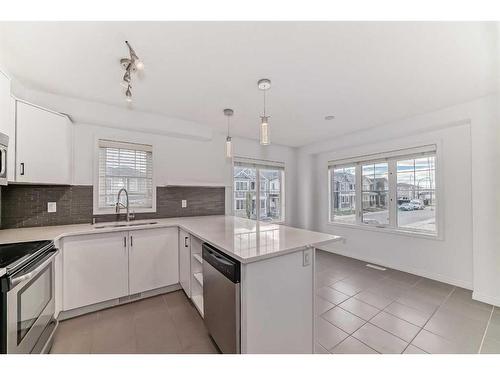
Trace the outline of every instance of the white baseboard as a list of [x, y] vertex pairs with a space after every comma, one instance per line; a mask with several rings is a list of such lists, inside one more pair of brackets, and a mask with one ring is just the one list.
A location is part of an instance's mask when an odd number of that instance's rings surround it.
[[474, 291], [472, 295], [472, 298], [475, 300], [489, 304], [499, 307], [500, 307], [500, 297], [490, 296], [479, 293], [478, 293]]
[[451, 278], [445, 275], [430, 272], [420, 269], [416, 269], [402, 265], [389, 262], [378, 259], [361, 256], [358, 254], [337, 249], [325, 249], [317, 248], [319, 249], [328, 252], [348, 257], [394, 269], [424, 277], [460, 287], [467, 289], [472, 290], [472, 282], [470, 281]]
[[130, 296], [126, 296], [82, 307], [77, 308], [70, 310], [60, 311], [57, 317], [57, 321], [61, 321], [72, 318], [82, 315], [120, 305], [133, 302], [136, 302], [142, 299], [149, 298], [161, 294], [169, 293], [175, 291], [182, 289], [179, 283], [140, 293], [135, 294]]

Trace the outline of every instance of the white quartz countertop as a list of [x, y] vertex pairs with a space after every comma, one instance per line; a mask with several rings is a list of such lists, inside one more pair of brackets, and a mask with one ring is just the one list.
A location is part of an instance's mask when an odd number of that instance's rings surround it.
[[[109, 232], [139, 230], [166, 227], [178, 227], [211, 244], [244, 264], [296, 251], [306, 247], [316, 247], [330, 242], [342, 240], [342, 237], [333, 235], [310, 231], [282, 225], [267, 223], [231, 216], [200, 216], [192, 217], [140, 220], [130, 222], [130, 226], [113, 228], [109, 226], [116, 223], [83, 224], [0, 230], [0, 244], [39, 240], [57, 240], [69, 236]], [[156, 224], [133, 226], [145, 222], [154, 222]]]

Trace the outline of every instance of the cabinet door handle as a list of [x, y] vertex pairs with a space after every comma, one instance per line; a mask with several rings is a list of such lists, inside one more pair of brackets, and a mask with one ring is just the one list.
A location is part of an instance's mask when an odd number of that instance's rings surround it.
[[25, 173], [25, 163], [23, 162], [24, 163], [20, 163], [20, 174], [22, 177]]
[[130, 239], [130, 246], [133, 247], [133, 237], [131, 234]]
[[123, 239], [124, 241], [124, 247], [128, 246], [127, 245], [127, 242], [126, 237], [125, 235]]
[[185, 237], [185, 247], [188, 247], [188, 237]]

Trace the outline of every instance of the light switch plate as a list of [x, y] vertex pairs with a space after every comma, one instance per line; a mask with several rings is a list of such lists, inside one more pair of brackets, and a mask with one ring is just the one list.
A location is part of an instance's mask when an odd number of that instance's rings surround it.
[[53, 213], [56, 212], [57, 208], [56, 206], [56, 202], [48, 202], [47, 205], [47, 210], [49, 213]]
[[186, 208], [187, 206], [187, 200], [182, 200], [181, 202], [181, 206], [182, 208]]

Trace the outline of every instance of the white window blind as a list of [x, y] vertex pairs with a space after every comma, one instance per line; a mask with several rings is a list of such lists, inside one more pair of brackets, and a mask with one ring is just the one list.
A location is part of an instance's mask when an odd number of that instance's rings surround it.
[[113, 207], [115, 205], [118, 191], [122, 188], [126, 188], [128, 192], [130, 207], [149, 208], [153, 207], [153, 176], [152, 153], [152, 146], [125, 142], [120, 142], [105, 140], [99, 140], [99, 171], [98, 204], [99, 208]]

